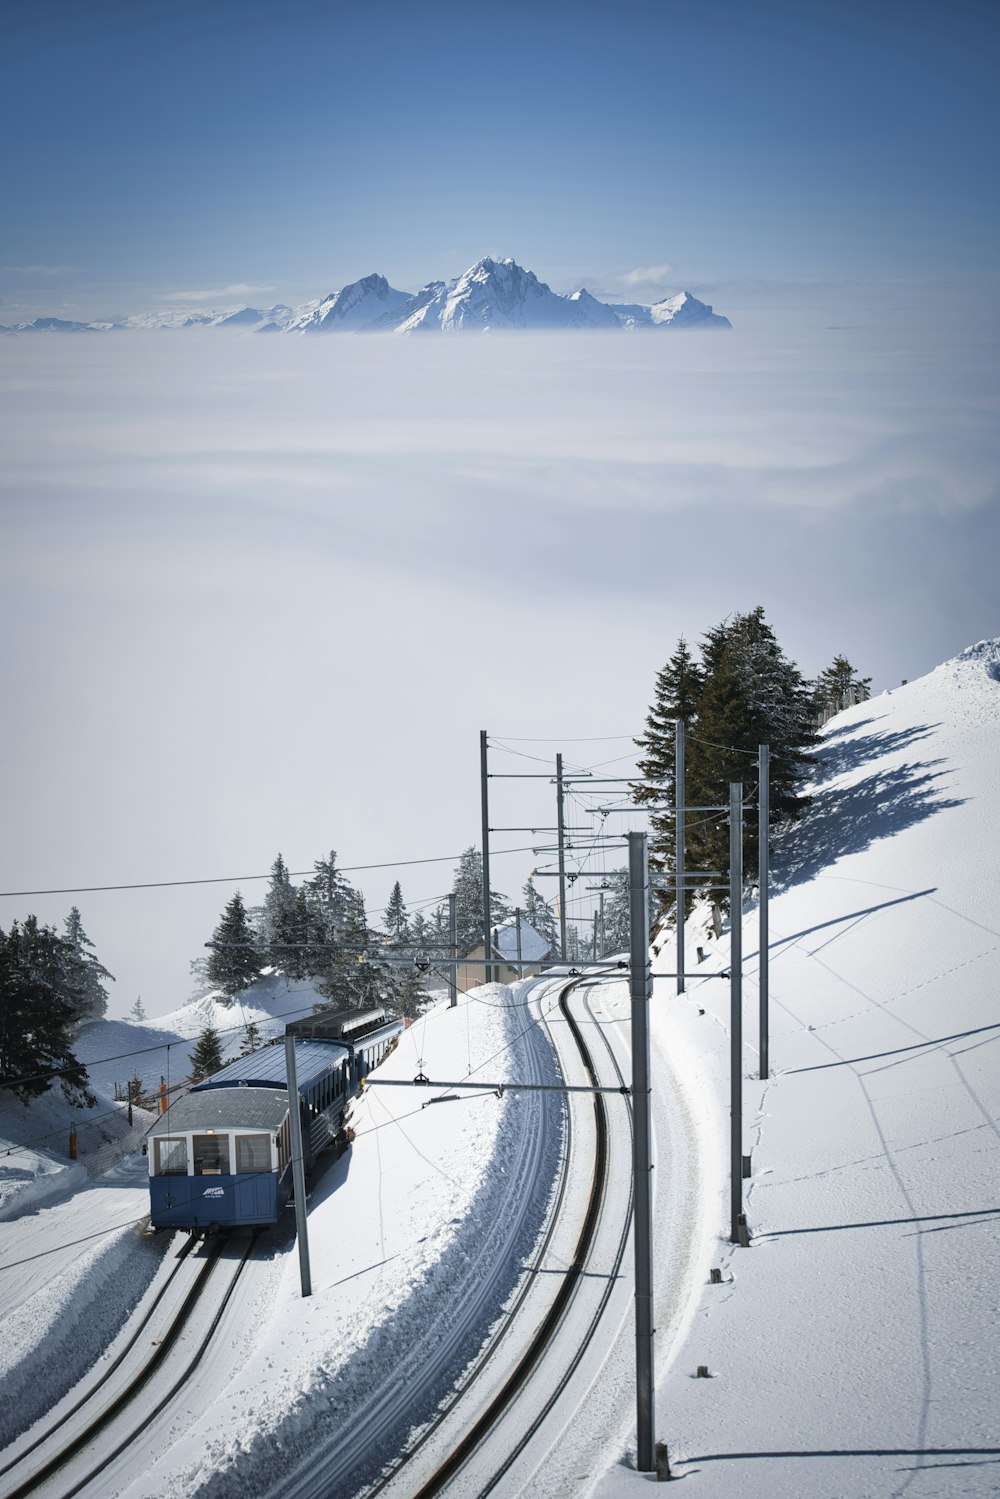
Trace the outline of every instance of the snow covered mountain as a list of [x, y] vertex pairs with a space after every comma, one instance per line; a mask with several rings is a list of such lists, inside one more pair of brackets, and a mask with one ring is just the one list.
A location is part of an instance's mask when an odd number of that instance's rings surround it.
[[714, 313], [711, 305], [702, 302], [686, 291], [650, 306], [639, 304], [613, 304], [608, 308], [626, 328], [653, 327], [702, 327], [720, 329], [732, 329], [728, 318]]
[[452, 281], [433, 280], [413, 294], [393, 288], [382, 274], [374, 273], [293, 309], [281, 303], [263, 310], [245, 306], [220, 310], [160, 310], [102, 322], [81, 322], [45, 316], [1, 329], [0, 333], [109, 331], [113, 329], [178, 329], [196, 327], [220, 327], [253, 332], [335, 333], [340, 332], [446, 332], [509, 330], [730, 329], [730, 320], [714, 313], [712, 307], [684, 291], [652, 305], [602, 303], [584, 288], [562, 296], [513, 260], [484, 257]]
[[431, 331], [458, 332], [467, 330], [599, 328], [619, 325], [611, 311], [583, 290], [570, 298], [556, 294], [532, 273], [517, 265], [513, 258], [497, 261], [485, 256], [452, 282], [432, 282], [401, 308], [396, 319], [383, 319], [380, 326], [399, 332]]
[[383, 275], [371, 274], [317, 301], [305, 304], [296, 310], [284, 326], [290, 331], [311, 333], [355, 330], [366, 328], [383, 317], [398, 314], [401, 308], [412, 300], [411, 294], [391, 288]]

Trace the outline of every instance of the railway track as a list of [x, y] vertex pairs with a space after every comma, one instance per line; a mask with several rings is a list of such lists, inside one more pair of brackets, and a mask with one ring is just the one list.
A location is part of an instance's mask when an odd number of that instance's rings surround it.
[[[69, 1394], [48, 1417], [9, 1446], [0, 1467], [0, 1496], [4, 1499], [50, 1496], [67, 1499], [82, 1492], [139, 1437], [176, 1396], [202, 1360], [251, 1253], [255, 1237], [249, 1237], [241, 1255], [228, 1260], [224, 1258], [231, 1236], [221, 1235], [212, 1240], [204, 1257], [193, 1259], [194, 1237], [185, 1242], [163, 1286], [105, 1370], [82, 1391]], [[158, 1377], [166, 1377], [166, 1388], [150, 1408], [147, 1401], [137, 1424], [132, 1408]], [[204, 1307], [209, 1282], [218, 1283], [217, 1268], [221, 1262], [229, 1269], [222, 1290], [212, 1306]]]
[[[548, 1355], [587, 1274], [605, 1203], [609, 1157], [609, 1119], [604, 1096], [595, 1092], [593, 1118], [593, 1163], [587, 1205], [573, 1250], [556, 1293], [525, 1350], [469, 1428], [435, 1462], [433, 1472], [416, 1487], [407, 1486], [406, 1473], [420, 1453], [433, 1443], [474, 1383], [500, 1352], [500, 1338], [492, 1340], [474, 1371], [389, 1476], [365, 1492], [365, 1499], [392, 1498], [405, 1494], [413, 1499], [434, 1499], [451, 1488], [464, 1499], [492, 1494], [536, 1439], [572, 1381], [593, 1342], [613, 1292], [629, 1238], [632, 1202], [629, 1190], [628, 1211], [620, 1216], [610, 1265], [601, 1273], [602, 1289], [586, 1315], [585, 1328], [546, 1389], [546, 1396], [504, 1445], [502, 1454], [488, 1464], [490, 1471], [473, 1474], [468, 1468], [499, 1425], [509, 1416]], [[596, 981], [583, 978], [562, 986], [558, 1003], [591, 1086], [601, 1083], [594, 1057], [569, 1006], [569, 997], [578, 987], [586, 989]], [[501, 1331], [507, 1332], [520, 1312], [548, 1251], [566, 1192], [567, 1174], [564, 1170], [557, 1204], [535, 1263]], [[625, 1087], [625, 1078], [602, 1028], [597, 1030], [618, 1087]], [[567, 1128], [571, 1130], [572, 1111], [567, 1112]], [[631, 1132], [631, 1104], [626, 1105]]]
[[[365, 1475], [357, 1477], [359, 1436], [362, 1431], [367, 1449], [377, 1451], [392, 1450], [398, 1438], [399, 1409], [411, 1395], [405, 1367], [397, 1378], [375, 1391], [353, 1415], [350, 1430], [327, 1450], [312, 1451], [301, 1466], [286, 1473], [270, 1492], [281, 1499], [311, 1499], [314, 1495], [332, 1496], [363, 1491], [368, 1499], [382, 1493], [393, 1474], [371, 1484], [369, 1463]], [[511, 1216], [497, 1224], [497, 1234], [483, 1240], [482, 1247], [466, 1278], [468, 1292], [462, 1302], [463, 1322], [487, 1315], [496, 1297], [492, 1282], [496, 1264], [509, 1259], [515, 1248], [519, 1228], [513, 1209], [522, 1197], [528, 1198], [533, 1183], [544, 1164], [543, 1129], [526, 1135], [526, 1147], [510, 1185]], [[434, 1420], [407, 1451], [404, 1461], [420, 1450], [426, 1437], [436, 1430], [441, 1418], [461, 1400], [512, 1328], [532, 1283], [530, 1274], [522, 1282], [484, 1349], [437, 1409]], [[442, 1371], [454, 1367], [456, 1352], [453, 1339], [442, 1339], [432, 1326], [415, 1357], [423, 1384], [431, 1387]], [[533, 1256], [532, 1273], [537, 1269], [549, 1244], [565, 1194], [565, 1171], [561, 1171], [556, 1197], [550, 1206], [541, 1246]], [[530, 1050], [521, 1063], [525, 1082], [552, 1081]]]

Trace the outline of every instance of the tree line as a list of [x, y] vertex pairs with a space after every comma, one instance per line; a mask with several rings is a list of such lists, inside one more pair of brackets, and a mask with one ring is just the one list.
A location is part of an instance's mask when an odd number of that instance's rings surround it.
[[[228, 902], [208, 945], [207, 976], [229, 1004], [270, 968], [307, 981], [329, 1002], [345, 1009], [381, 1002], [403, 1015], [417, 1016], [426, 1002], [427, 970], [443, 976], [450, 952], [449, 902], [439, 900], [430, 911], [408, 909], [399, 880], [393, 886], [380, 925], [369, 924], [363, 896], [337, 867], [333, 851], [301, 885], [294, 886], [280, 853], [272, 866], [263, 905], [249, 909], [238, 890]], [[459, 956], [465, 956], [482, 941], [483, 875], [481, 852], [472, 845], [461, 854], [453, 879]], [[523, 890], [522, 917], [555, 946], [557, 939], [555, 915], [530, 878]], [[512, 917], [512, 905], [503, 893], [491, 889], [491, 921], [497, 927]]]

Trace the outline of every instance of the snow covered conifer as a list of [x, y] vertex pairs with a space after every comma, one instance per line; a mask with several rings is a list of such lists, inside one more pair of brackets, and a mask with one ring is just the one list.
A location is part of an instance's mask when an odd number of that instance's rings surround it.
[[190, 1055], [192, 1081], [199, 1081], [209, 1077], [222, 1068], [223, 1061], [219, 1036], [216, 1028], [209, 1023], [199, 1035], [195, 1049]]
[[400, 882], [397, 880], [393, 886], [383, 917], [384, 929], [391, 942], [397, 944], [405, 941], [408, 934], [408, 917], [406, 907], [403, 900]]
[[[459, 950], [462, 955], [468, 954], [483, 938], [483, 874], [482, 855], [476, 847], [470, 846], [461, 854], [459, 865], [455, 872], [453, 888], [455, 894]], [[510, 915], [510, 907], [505, 896], [491, 888], [491, 922], [494, 927], [502, 924]]]
[[523, 888], [524, 912], [525, 918], [534, 929], [550, 943], [550, 953], [558, 953], [559, 937], [558, 923], [553, 909], [537, 889], [530, 876]]
[[256, 936], [249, 923], [241, 895], [238, 890], [227, 904], [209, 945], [210, 951], [207, 968], [209, 978], [229, 1000], [256, 980], [261, 966], [261, 956], [257, 948]]
[[67, 996], [76, 1009], [78, 1023], [102, 1018], [107, 1011], [108, 994], [101, 980], [114, 982], [114, 978], [97, 959], [92, 943], [84, 930], [79, 910], [74, 905], [65, 920], [63, 940], [69, 950], [67, 954]]
[[860, 678], [846, 657], [837, 654], [830, 666], [821, 673], [812, 685], [812, 700], [818, 723], [821, 724], [845, 708], [867, 700], [870, 696], [871, 677]]
[[74, 947], [51, 928], [40, 926], [33, 915], [20, 924], [15, 920], [8, 934], [0, 931], [0, 1087], [12, 1090], [25, 1104], [48, 1090], [56, 1071], [66, 1099], [78, 1107], [93, 1102], [85, 1067], [78, 1063], [72, 1052], [72, 1036], [81, 1016], [78, 967]]
[[278, 968], [284, 968], [290, 931], [296, 926], [296, 897], [285, 862], [280, 852], [272, 865], [270, 881], [264, 902], [261, 941], [266, 960]]

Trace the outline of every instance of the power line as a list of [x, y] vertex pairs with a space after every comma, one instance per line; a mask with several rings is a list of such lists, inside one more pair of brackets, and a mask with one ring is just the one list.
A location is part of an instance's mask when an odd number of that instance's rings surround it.
[[[226, 883], [242, 883], [270, 879], [273, 874], [269, 871], [263, 874], [115, 884], [95, 886], [26, 890], [0, 891], [0, 898], [14, 898], [53, 895], [81, 894], [162, 888], [169, 888]], [[392, 861], [354, 866], [338, 866], [338, 873], [344, 874], [391, 868], [396, 868], [456, 861], [461, 858], [461, 854]], [[530, 846], [491, 851], [494, 857], [532, 851]], [[309, 870], [289, 871], [289, 879], [313, 876], [316, 872], [315, 867]]]

